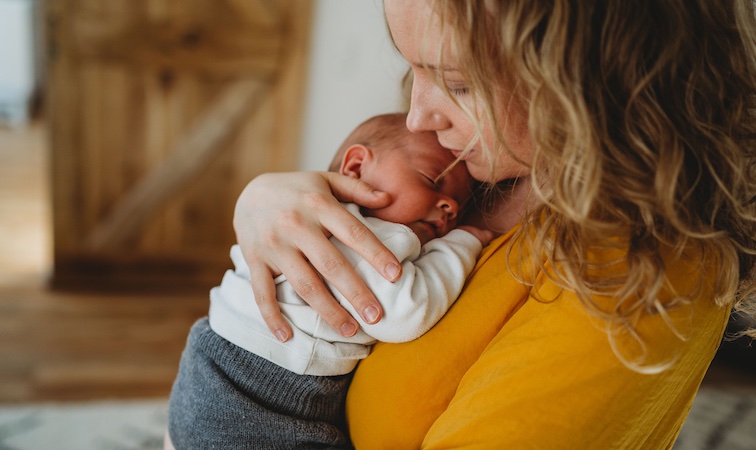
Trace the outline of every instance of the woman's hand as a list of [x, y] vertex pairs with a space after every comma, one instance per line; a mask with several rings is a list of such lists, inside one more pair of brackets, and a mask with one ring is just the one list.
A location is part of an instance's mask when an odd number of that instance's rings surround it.
[[234, 223], [237, 239], [250, 270], [251, 283], [257, 304], [268, 327], [280, 341], [287, 341], [293, 335], [278, 306], [273, 278], [282, 272], [296, 291], [332, 327], [346, 337], [354, 335], [359, 327], [357, 322], [333, 297], [321, 279], [320, 274], [335, 286], [361, 315], [366, 323], [374, 323], [381, 319], [382, 310], [378, 301], [328, 238], [332, 235], [357, 252], [390, 282], [401, 276], [401, 266], [392, 253], [358, 220], [340, 205], [339, 201], [352, 202], [370, 208], [380, 208], [392, 202], [388, 194], [376, 191], [360, 180], [329, 172], [268, 173], [260, 176], [247, 185], [236, 204]]

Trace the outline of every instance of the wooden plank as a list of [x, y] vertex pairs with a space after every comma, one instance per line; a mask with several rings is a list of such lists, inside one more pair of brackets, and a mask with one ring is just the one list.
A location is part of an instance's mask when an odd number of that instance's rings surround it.
[[281, 16], [280, 12], [280, 8], [278, 4], [269, 0], [225, 0], [228, 5], [241, 19], [244, 23], [260, 25], [268, 27], [273, 26], [280, 21]]
[[79, 155], [74, 151], [81, 148], [82, 130], [80, 126], [81, 105], [77, 85], [79, 81], [73, 62], [67, 55], [66, 50], [69, 46], [70, 24], [65, 19], [65, 15], [72, 7], [70, 0], [50, 0], [44, 3], [47, 28], [46, 33], [48, 39], [46, 60], [47, 70], [47, 114], [50, 124], [49, 141], [54, 144], [50, 164], [52, 182], [53, 240], [55, 244], [56, 257], [61, 253], [74, 252], [79, 240], [77, 231], [82, 205], [80, 194], [81, 190], [78, 177], [65, 176], [62, 174], [76, 174], [79, 170]]
[[116, 62], [134, 66], [158, 69], [166, 67], [181, 71], [187, 70], [229, 75], [238, 74], [269, 76], [278, 68], [284, 42], [281, 28], [272, 26], [243, 28], [239, 27], [226, 28], [189, 21], [141, 21], [105, 20], [96, 16], [77, 15], [71, 19], [73, 32], [70, 50], [74, 58]]
[[213, 158], [220, 149], [219, 144], [235, 132], [242, 121], [261, 100], [260, 96], [266, 93], [267, 84], [256, 80], [241, 80], [233, 83], [222, 93], [216, 103], [208, 108], [202, 119], [185, 137], [171, 156], [155, 168], [139, 183], [126, 194], [115, 208], [85, 240], [84, 247], [87, 251], [97, 253], [110, 249], [117, 248], [137, 233], [159, 208], [177, 192], [185, 182], [198, 174], [206, 163]]
[[26, 287], [0, 286], [0, 361], [0, 402], [21, 402], [75, 400], [102, 398], [164, 398], [169, 394], [189, 328], [194, 321], [207, 313], [207, 293], [202, 291], [160, 294], [134, 294], [70, 293], [51, 291], [40, 285]]
[[[228, 247], [235, 239], [231, 223], [234, 203], [245, 183], [264, 171], [295, 170], [298, 153], [305, 71], [312, 0], [247, 0], [243, 2], [203, 0], [156, 0], [148, 2], [85, 0], [49, 0], [50, 20], [50, 106], [55, 229], [53, 286], [134, 286], [217, 282], [218, 274], [228, 267]], [[254, 78], [268, 87], [256, 96], [255, 114], [242, 113], [216, 137], [218, 144], [200, 144], [198, 131], [229, 85]], [[206, 161], [187, 169], [183, 163], [197, 160], [196, 156], [181, 156], [187, 141], [198, 148], [204, 145]], [[185, 175], [171, 173], [169, 162]]]
[[[279, 77], [274, 88], [273, 99], [274, 117], [279, 118], [283, 117], [287, 118], [287, 124], [301, 123], [303, 111], [301, 99], [305, 97], [306, 85], [302, 81], [302, 76], [307, 73], [309, 49], [313, 7], [313, 2], [309, 0], [296, 0], [283, 3], [285, 7], [283, 16], [287, 22], [281, 25], [289, 31], [287, 51], [280, 63]], [[298, 148], [301, 141], [302, 126], [293, 127], [288, 125], [275, 127], [272, 142], [273, 148]], [[296, 166], [299, 156], [296, 152], [276, 152], [268, 154], [271, 159], [269, 167], [271, 171], [282, 171], [288, 168]]]

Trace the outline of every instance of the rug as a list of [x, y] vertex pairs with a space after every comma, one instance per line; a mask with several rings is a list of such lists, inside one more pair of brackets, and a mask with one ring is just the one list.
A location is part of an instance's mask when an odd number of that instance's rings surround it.
[[[0, 405], [0, 450], [161, 450], [167, 415], [167, 402], [162, 400], [150, 401], [85, 403], [77, 404], [43, 404], [26, 406]], [[673, 450], [756, 450], [756, 390], [724, 390], [704, 387], [699, 391], [687, 420]]]
[[673, 450], [756, 450], [756, 391], [749, 389], [740, 390], [734, 389], [725, 390], [708, 387], [702, 387], [696, 397], [689, 415]]
[[167, 416], [167, 401], [102, 402], [74, 404], [43, 404], [24, 406], [0, 405], [0, 450], [159, 450], [163, 448], [163, 439]]

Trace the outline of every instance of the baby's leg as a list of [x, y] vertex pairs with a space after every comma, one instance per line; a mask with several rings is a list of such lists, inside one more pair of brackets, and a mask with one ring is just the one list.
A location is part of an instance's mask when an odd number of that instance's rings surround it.
[[345, 394], [351, 376], [319, 377], [297, 375], [263, 358], [239, 348], [213, 332], [207, 320], [203, 319], [195, 324], [190, 334], [169, 404], [168, 426], [171, 444], [178, 450], [213, 448], [246, 449], [349, 448], [349, 441], [343, 419]]

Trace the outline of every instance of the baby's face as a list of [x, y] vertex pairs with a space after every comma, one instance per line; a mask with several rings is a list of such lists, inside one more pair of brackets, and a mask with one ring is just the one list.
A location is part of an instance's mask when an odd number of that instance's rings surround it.
[[423, 244], [434, 238], [443, 236], [457, 225], [458, 216], [471, 195], [471, 179], [463, 163], [458, 164], [441, 179], [434, 182], [455, 159], [448, 149], [441, 147], [433, 133], [408, 134], [402, 148], [375, 152], [376, 160], [373, 170], [362, 174], [362, 179], [377, 189], [391, 194], [393, 201], [388, 207], [366, 211], [369, 216], [407, 225], [417, 234]]

